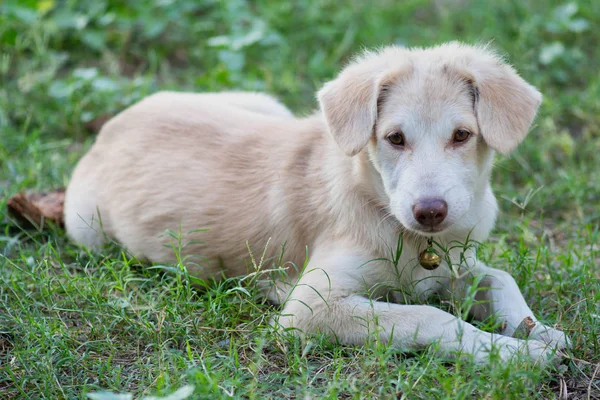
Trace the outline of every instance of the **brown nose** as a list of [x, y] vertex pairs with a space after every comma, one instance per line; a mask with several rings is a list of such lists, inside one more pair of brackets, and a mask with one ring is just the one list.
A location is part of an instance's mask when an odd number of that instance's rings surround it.
[[447, 203], [443, 199], [437, 198], [426, 198], [418, 201], [412, 207], [414, 218], [422, 225], [430, 227], [434, 227], [440, 224], [447, 216]]

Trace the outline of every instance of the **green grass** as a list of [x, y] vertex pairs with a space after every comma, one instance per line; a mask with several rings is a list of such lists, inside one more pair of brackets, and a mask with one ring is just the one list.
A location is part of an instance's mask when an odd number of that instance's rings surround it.
[[[0, 252], [0, 398], [85, 398], [87, 393], [100, 390], [134, 393], [135, 397], [168, 394], [187, 384], [195, 385], [194, 398], [395, 398], [556, 398], [561, 393], [571, 398], [600, 398], [600, 156], [600, 35], [595, 24], [600, 20], [599, 1], [564, 2], [551, 0], [463, 1], [334, 0], [284, 1], [201, 0], [126, 2], [103, 0], [60, 1], [6, 0], [0, 3]], [[252, 89], [274, 93], [301, 115], [315, 108], [314, 91], [360, 49], [388, 44], [429, 45], [455, 39], [492, 44], [506, 53], [525, 78], [540, 88], [546, 97], [533, 132], [510, 158], [499, 157], [493, 179], [503, 213], [491, 239], [480, 250], [484, 261], [512, 273], [538, 317], [567, 331], [574, 343], [564, 364], [546, 370], [527, 364], [474, 366], [470, 361], [442, 362], [430, 350], [407, 355], [373, 342], [363, 347], [340, 346], [315, 337], [304, 342], [275, 334], [268, 325], [276, 310], [259, 297], [256, 289], [237, 279], [205, 283], [203, 291], [192, 287], [188, 276], [142, 268], [116, 245], [104, 254], [88, 254], [69, 243], [62, 230], [48, 224], [41, 229], [25, 229], [4, 213], [7, 196], [26, 189], [40, 190], [66, 186], [73, 166], [93, 140], [94, 122], [159, 89], [194, 90]]]

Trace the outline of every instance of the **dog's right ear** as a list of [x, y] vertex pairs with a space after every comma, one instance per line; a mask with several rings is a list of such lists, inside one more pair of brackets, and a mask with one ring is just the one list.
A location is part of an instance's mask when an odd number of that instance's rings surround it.
[[399, 52], [403, 50], [397, 48], [387, 49], [387, 53], [369, 53], [353, 62], [340, 73], [336, 79], [325, 84], [323, 88], [318, 92], [318, 100], [330, 132], [340, 147], [347, 155], [352, 156], [360, 152], [368, 143], [372, 135], [378, 112], [377, 104], [381, 89], [390, 79], [388, 57], [392, 51]]

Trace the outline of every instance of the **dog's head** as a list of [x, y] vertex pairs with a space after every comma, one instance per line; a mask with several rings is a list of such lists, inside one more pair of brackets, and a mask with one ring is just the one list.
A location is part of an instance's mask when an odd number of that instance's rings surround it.
[[407, 229], [422, 234], [451, 231], [452, 227], [463, 226], [465, 218], [474, 207], [482, 207], [489, 189], [489, 175], [493, 160], [493, 150], [507, 154], [525, 137], [541, 102], [541, 94], [524, 80], [498, 56], [486, 48], [451, 43], [427, 49], [409, 49], [390, 47], [375, 53], [367, 53], [346, 67], [336, 79], [326, 84], [317, 95], [330, 132], [343, 151], [350, 156], [367, 151], [372, 164], [381, 176], [390, 210]]

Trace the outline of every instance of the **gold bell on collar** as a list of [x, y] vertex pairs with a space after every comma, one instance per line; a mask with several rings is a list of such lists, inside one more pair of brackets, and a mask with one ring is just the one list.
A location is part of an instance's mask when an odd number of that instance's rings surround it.
[[428, 270], [434, 270], [438, 268], [441, 264], [442, 260], [433, 247], [433, 241], [430, 237], [427, 242], [427, 248], [420, 253], [419, 258], [420, 265], [424, 268]]

